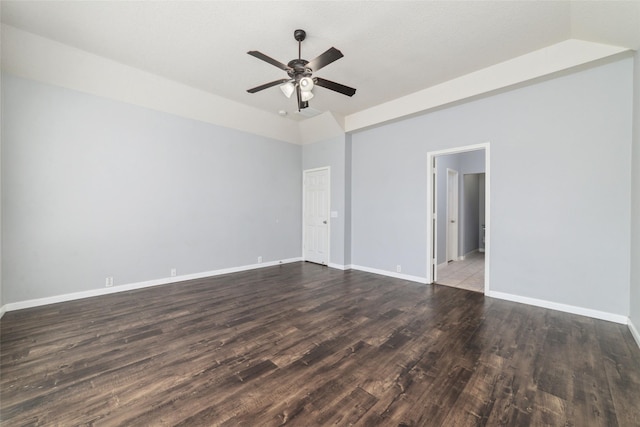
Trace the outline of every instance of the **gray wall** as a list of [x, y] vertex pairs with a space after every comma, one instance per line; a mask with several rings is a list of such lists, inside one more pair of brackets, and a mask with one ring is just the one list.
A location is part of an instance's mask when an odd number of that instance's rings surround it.
[[480, 194], [480, 174], [464, 174], [463, 179], [464, 209], [461, 222], [463, 231], [462, 242], [462, 249], [461, 253], [465, 255], [479, 248], [480, 238]]
[[330, 190], [330, 210], [338, 214], [338, 218], [330, 218], [330, 262], [341, 266], [345, 264], [345, 231], [347, 215], [346, 202], [346, 165], [347, 145], [344, 135], [328, 140], [302, 146], [302, 166], [304, 170], [329, 166], [331, 183]]
[[390, 271], [398, 264], [403, 265], [403, 273], [426, 278], [426, 152], [486, 142], [491, 143], [491, 263], [490, 290], [624, 315], [629, 313], [631, 140], [632, 82], [633, 61], [628, 57], [619, 60], [420, 116], [356, 133], [353, 137], [352, 188], [352, 260], [354, 264]]
[[[459, 222], [464, 228], [459, 229], [458, 240], [459, 256], [464, 255], [471, 250], [466, 248], [464, 239], [468, 231], [464, 219], [466, 209], [464, 183], [464, 175], [485, 172], [485, 150], [475, 150], [467, 152], [437, 156], [436, 158], [437, 184], [438, 197], [437, 204], [437, 217], [441, 219], [437, 224], [438, 229], [436, 247], [437, 245], [436, 262], [438, 265], [449, 260], [446, 259], [447, 195], [447, 169], [452, 169], [458, 171], [459, 175]], [[477, 225], [472, 228], [476, 229]]]
[[30, 81], [3, 74], [3, 122], [2, 195], [4, 304], [104, 287], [106, 276], [113, 276], [115, 285], [168, 277], [172, 267], [181, 275], [254, 264], [261, 255], [264, 262], [301, 256], [301, 147], [240, 132]]
[[[104, 277], [115, 276], [115, 285], [165, 277], [172, 266], [187, 274], [255, 263], [258, 255], [267, 261], [300, 256], [301, 226], [301, 170], [328, 161], [335, 180], [337, 169], [344, 170], [344, 229], [343, 262], [333, 257], [340, 249], [332, 249], [332, 261], [394, 271], [396, 263], [403, 265], [403, 273], [426, 277], [426, 152], [490, 141], [492, 168], [492, 242], [491, 289], [614, 313], [629, 314], [636, 327], [640, 324], [640, 240], [640, 60], [637, 52], [635, 73], [628, 58], [439, 111], [346, 136], [341, 154], [339, 138], [305, 148], [3, 75], [2, 194], [3, 263], [1, 304], [104, 287]], [[633, 121], [633, 173], [630, 160]], [[636, 105], [632, 118], [632, 80]]]
[[631, 195], [632, 199], [632, 209], [631, 214], [632, 222], [631, 277], [630, 302], [630, 318], [636, 329], [640, 332], [640, 52], [636, 52], [634, 59], [634, 92], [633, 135], [633, 156], [632, 160], [633, 170], [633, 178]]
[[[3, 120], [2, 112], [3, 108], [0, 104], [0, 311], [4, 306], [4, 302], [2, 280], [3, 261], [2, 252], [2, 226], [1, 228], [2, 220], [2, 210], [1, 206], [2, 200], [2, 140], [3, 128], [2, 124]], [[0, 100], [2, 100], [2, 84], [0, 84]], [[0, 72], [0, 80], [2, 77], [2, 72]]]

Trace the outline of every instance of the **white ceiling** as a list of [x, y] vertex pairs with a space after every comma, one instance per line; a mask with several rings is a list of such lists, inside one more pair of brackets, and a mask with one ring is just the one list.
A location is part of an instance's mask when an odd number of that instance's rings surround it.
[[53, 1], [35, 2], [2, 0], [1, 22], [26, 31], [270, 112], [285, 110], [292, 114], [296, 108], [295, 100], [285, 98], [276, 86], [255, 94], [246, 93], [246, 89], [287, 76], [285, 72], [246, 54], [250, 50], [258, 50], [284, 63], [297, 57], [297, 44], [292, 35], [297, 27], [306, 30], [307, 38], [302, 45], [302, 57], [310, 60], [332, 46], [341, 50], [345, 56], [314, 74], [358, 89], [352, 98], [321, 88], [314, 89], [315, 97], [309, 102], [312, 108], [345, 116], [541, 48], [572, 38], [636, 49], [640, 48], [640, 1], [615, 2], [611, 1], [574, 2], [560, 1], [264, 1], [160, 1], [100, 1]]

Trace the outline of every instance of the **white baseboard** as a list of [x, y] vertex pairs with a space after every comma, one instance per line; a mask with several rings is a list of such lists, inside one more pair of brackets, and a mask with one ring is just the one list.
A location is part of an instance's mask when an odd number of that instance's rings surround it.
[[415, 276], [389, 271], [376, 269], [357, 265], [350, 265], [351, 269], [372, 273], [405, 280], [426, 284], [428, 280], [424, 277]]
[[[302, 261], [301, 257], [282, 260], [242, 266], [173, 277], [120, 285], [109, 288], [104, 288], [24, 301], [13, 303], [8, 303], [0, 307], [0, 319], [6, 312], [62, 302], [150, 287], [185, 281], [210, 277], [295, 262]], [[640, 333], [630, 318], [620, 315], [543, 300], [494, 291], [486, 291], [486, 296], [565, 312], [613, 322], [621, 324], [627, 324], [632, 335], [640, 348]], [[328, 267], [344, 270], [357, 270], [420, 283], [427, 284], [427, 279], [422, 277], [409, 275], [351, 264], [343, 265], [330, 263]]]
[[283, 264], [301, 261], [301, 257], [248, 265], [185, 275], [157, 279], [141, 282], [119, 285], [108, 288], [95, 289], [67, 294], [23, 301], [5, 304], [2, 308], [2, 315], [6, 311], [11, 311], [41, 306], [51, 304], [121, 292], [185, 281], [204, 278], [267, 267]]
[[639, 348], [640, 346], [640, 333], [636, 327], [633, 323], [629, 317], [628, 322], [628, 326], [631, 333], [637, 344]]
[[485, 296], [521, 303], [564, 312], [581, 315], [597, 319], [609, 321], [621, 324], [628, 324], [629, 320], [626, 316], [591, 309], [554, 302], [527, 297], [495, 291], [485, 292]]

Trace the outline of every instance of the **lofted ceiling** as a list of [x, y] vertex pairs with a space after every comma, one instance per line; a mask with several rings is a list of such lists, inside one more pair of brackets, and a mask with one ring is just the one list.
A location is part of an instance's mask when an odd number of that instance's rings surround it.
[[341, 50], [344, 56], [313, 75], [357, 88], [357, 93], [352, 98], [321, 88], [314, 89], [315, 97], [309, 102], [312, 109], [346, 116], [571, 38], [635, 49], [640, 48], [640, 2], [590, 1], [302, 1], [43, 1], [1, 1], [1, 18], [3, 23], [154, 74], [272, 113], [285, 109], [294, 120], [304, 119], [296, 112], [296, 100], [285, 98], [277, 86], [254, 94], [247, 93], [246, 89], [287, 76], [286, 72], [246, 54], [250, 50], [257, 50], [284, 63], [297, 57], [297, 45], [292, 32], [298, 28], [306, 30], [307, 38], [302, 45], [302, 57], [311, 60], [332, 46]]

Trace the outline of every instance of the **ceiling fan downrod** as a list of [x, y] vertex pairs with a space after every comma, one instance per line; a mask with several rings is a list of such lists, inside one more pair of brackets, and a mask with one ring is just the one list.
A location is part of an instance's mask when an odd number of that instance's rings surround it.
[[302, 29], [298, 29], [294, 31], [294, 37], [296, 41], [297, 39], [299, 46], [299, 54], [298, 58], [300, 61], [301, 57], [301, 42], [305, 40], [306, 36], [306, 32]]

